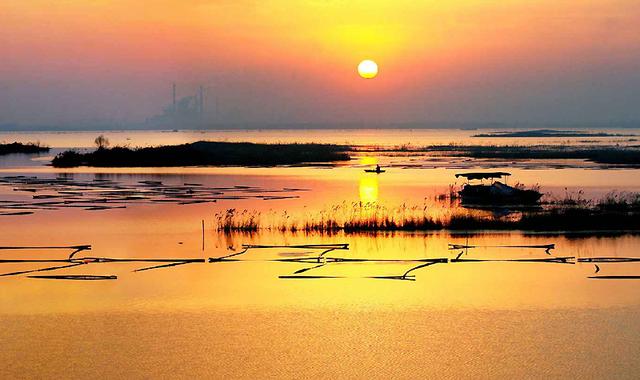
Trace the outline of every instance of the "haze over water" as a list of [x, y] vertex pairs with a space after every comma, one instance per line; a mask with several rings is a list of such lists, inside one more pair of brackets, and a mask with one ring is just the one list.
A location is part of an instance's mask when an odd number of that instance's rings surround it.
[[389, 147], [407, 145], [417, 147], [452, 144], [467, 145], [557, 145], [561, 144], [584, 145], [636, 145], [640, 134], [640, 128], [611, 128], [591, 130], [587, 128], [563, 128], [562, 131], [583, 132], [604, 132], [615, 136], [591, 137], [534, 137], [530, 138], [506, 137], [497, 139], [492, 137], [474, 137], [474, 135], [498, 131], [527, 130], [522, 128], [511, 129], [503, 128], [473, 128], [467, 129], [445, 128], [417, 128], [413, 129], [401, 128], [396, 129], [384, 128], [316, 129], [254, 129], [174, 130], [159, 130], [141, 131], [137, 130], [77, 131], [0, 131], [0, 141], [17, 141], [26, 143], [40, 141], [53, 148], [95, 148], [94, 138], [102, 133], [107, 137], [112, 145], [138, 147], [180, 144], [201, 140], [266, 143], [310, 143], [343, 144]]
[[[415, 271], [416, 282], [365, 278], [402, 274], [413, 266], [407, 263], [330, 264], [309, 273], [347, 278], [316, 280], [290, 280], [278, 278], [303, 268], [305, 264], [268, 261], [290, 257], [313, 257], [318, 251], [287, 249], [250, 250], [240, 262], [204, 263], [133, 273], [145, 264], [127, 263], [89, 264], [62, 272], [118, 276], [118, 281], [62, 282], [10, 277], [1, 278], [0, 308], [5, 346], [0, 352], [7, 376], [83, 377], [95, 373], [108, 377], [122, 376], [291, 377], [364, 377], [372, 369], [381, 377], [483, 377], [562, 376], [635, 377], [638, 349], [640, 300], [635, 282], [589, 280], [594, 264], [513, 263], [501, 262], [438, 264]], [[457, 256], [458, 251], [448, 251], [448, 243], [484, 246], [557, 244], [552, 256], [633, 256], [640, 241], [636, 235], [607, 236], [575, 235], [532, 235], [525, 232], [487, 232], [476, 234], [441, 232], [398, 232], [326, 234], [265, 230], [254, 233], [222, 233], [214, 230], [215, 214], [231, 209], [261, 212], [263, 220], [276, 224], [325, 212], [338, 205], [364, 201], [395, 208], [401, 204], [427, 206], [434, 213], [447, 213], [450, 206], [434, 198], [456, 182], [455, 172], [477, 169], [482, 163], [364, 152], [334, 167], [318, 166], [267, 168], [53, 168], [45, 165], [47, 156], [11, 156], [0, 158], [1, 176], [34, 175], [43, 178], [66, 177], [75, 181], [109, 180], [131, 185], [150, 180], [178, 186], [191, 182], [211, 187], [254, 186], [261, 189], [303, 189], [290, 199], [223, 199], [211, 204], [129, 204], [126, 208], [98, 211], [68, 208], [0, 218], [3, 246], [92, 244], [91, 256], [130, 258], [216, 258], [239, 251], [242, 244], [288, 245], [349, 243], [349, 251], [329, 253], [338, 257], [406, 260]], [[390, 146], [403, 144], [492, 143], [470, 135], [484, 131], [401, 130], [353, 131], [298, 131], [295, 136], [279, 131], [248, 131], [103, 132], [114, 144], [149, 145], [184, 143], [204, 139], [265, 142], [306, 141]], [[560, 169], [537, 163], [504, 163], [491, 169], [512, 171], [514, 180], [537, 184], [550, 196], [583, 189], [586, 196], [601, 196], [614, 189], [640, 190], [637, 169], [604, 170], [584, 162], [570, 162]], [[2, 140], [40, 141], [53, 147], [89, 148], [97, 132], [2, 134]], [[463, 257], [489, 259], [549, 257], [538, 249], [476, 248]], [[7, 252], [3, 257], [65, 257], [64, 252]], [[30, 199], [33, 193], [13, 191], [9, 186], [0, 186], [1, 199]], [[640, 269], [633, 263], [607, 267], [607, 274], [634, 274]], [[520, 140], [527, 144], [576, 143], [587, 138]], [[376, 161], [389, 169], [382, 175], [362, 172]], [[608, 137], [589, 144], [613, 144], [633, 137]], [[29, 264], [4, 264], [5, 272], [29, 269]], [[205, 221], [204, 250], [202, 244], [201, 220]], [[45, 361], [44, 368], [27, 364]]]

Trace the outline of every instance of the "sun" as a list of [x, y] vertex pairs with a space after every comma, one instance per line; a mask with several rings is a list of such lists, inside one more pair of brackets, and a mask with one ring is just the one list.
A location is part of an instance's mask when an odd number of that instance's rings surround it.
[[378, 67], [377, 63], [371, 60], [363, 60], [358, 66], [358, 72], [361, 77], [365, 79], [371, 79], [375, 78], [378, 74]]

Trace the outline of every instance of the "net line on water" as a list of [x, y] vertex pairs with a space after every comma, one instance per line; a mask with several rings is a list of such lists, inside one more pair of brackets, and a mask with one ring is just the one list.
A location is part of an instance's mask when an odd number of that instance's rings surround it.
[[[438, 264], [477, 263], [538, 263], [561, 264], [591, 263], [626, 263], [640, 262], [639, 257], [600, 257], [578, 258], [574, 256], [560, 256], [536, 258], [463, 258], [466, 252], [462, 250], [454, 257], [418, 258], [413, 259], [401, 258], [366, 258], [335, 256], [329, 254], [335, 251], [349, 251], [349, 244], [335, 244], [273, 245], [244, 245], [241, 251], [220, 257], [198, 258], [123, 258], [88, 256], [76, 257], [77, 253], [93, 249], [90, 245], [50, 246], [1, 246], [0, 250], [6, 251], [41, 250], [72, 250], [71, 254], [66, 259], [52, 258], [0, 259], [0, 264], [56, 264], [48, 267], [0, 273], [0, 277], [16, 276], [40, 272], [62, 270], [91, 264], [110, 263], [144, 263], [150, 265], [132, 270], [134, 273], [199, 263], [246, 262], [266, 262], [300, 264], [308, 265], [288, 275], [280, 275], [279, 279], [326, 279], [353, 278], [353, 276], [323, 275], [302, 275], [304, 273], [336, 264], [349, 264], [372, 263], [412, 265], [409, 269], [398, 275], [363, 276], [354, 278], [403, 280], [415, 281], [415, 271]], [[269, 258], [252, 259], [241, 257], [251, 250], [264, 250], [267, 249], [299, 249], [307, 251], [320, 251], [317, 255], [306, 257]], [[84, 275], [88, 280], [103, 279], [117, 279], [116, 275], [106, 275], [102, 276], [78, 274], [79, 275], [34, 275], [26, 277], [44, 279], [67, 279], [82, 280]], [[600, 275], [587, 277], [591, 279], [634, 279], [640, 276], [628, 275]], [[554, 244], [532, 246], [495, 246], [497, 247], [546, 249]], [[595, 268], [597, 274], [600, 270], [597, 264]], [[456, 246], [468, 248], [473, 246]]]

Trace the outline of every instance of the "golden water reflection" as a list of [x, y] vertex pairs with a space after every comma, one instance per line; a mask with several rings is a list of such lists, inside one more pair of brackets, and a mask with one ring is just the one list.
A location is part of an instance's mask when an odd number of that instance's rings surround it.
[[[400, 275], [411, 267], [400, 263], [336, 263], [312, 270], [308, 274], [349, 277], [345, 279], [309, 281], [282, 280], [278, 278], [304, 268], [300, 263], [266, 262], [270, 258], [280, 258], [296, 252], [283, 251], [258, 251], [244, 257], [251, 260], [235, 263], [196, 264], [136, 273], [132, 264], [93, 264], [72, 268], [62, 273], [118, 275], [118, 280], [105, 283], [78, 283], [38, 281], [18, 276], [0, 278], [0, 313], [20, 314], [106, 310], [189, 309], [214, 310], [251, 305], [278, 309], [326, 307], [365, 308], [476, 308], [499, 309], [632, 306], [640, 304], [636, 286], [630, 282], [591, 281], [586, 278], [594, 272], [593, 265], [482, 263], [439, 264], [416, 271], [416, 282], [363, 279], [376, 275]], [[350, 203], [360, 201], [393, 204], [404, 202], [421, 205], [425, 198], [433, 199], [433, 192], [446, 190], [438, 184], [454, 176], [447, 170], [422, 171], [418, 176], [414, 171], [395, 169], [380, 175], [363, 173], [362, 169], [334, 170], [290, 169], [304, 171], [307, 175], [279, 175], [241, 174], [238, 168], [227, 168], [215, 174], [195, 175], [185, 170], [182, 175], [114, 174], [103, 176], [120, 181], [161, 180], [165, 183], [199, 182], [206, 186], [252, 185], [267, 188], [306, 188], [299, 198], [267, 201], [258, 198], [221, 200], [217, 202], [188, 205], [164, 204], [134, 204], [122, 209], [93, 212], [80, 209], [45, 210], [31, 215], [0, 218], [1, 246], [92, 244], [91, 255], [100, 257], [173, 258], [199, 258], [218, 257], [238, 251], [243, 244], [316, 244], [349, 243], [350, 250], [339, 254], [352, 258], [412, 259], [430, 257], [454, 257], [457, 253], [446, 250], [449, 243], [466, 244], [466, 238], [446, 233], [317, 234], [285, 233], [275, 230], [251, 234], [220, 235], [213, 230], [214, 215], [230, 208], [280, 214], [287, 210], [286, 218], [295, 219], [297, 214], [326, 217], [334, 214], [317, 212], [340, 202], [347, 202], [344, 208], [333, 213], [347, 218], [353, 211]], [[472, 236], [467, 243], [477, 245], [522, 245], [555, 243], [558, 248], [553, 254], [571, 256], [635, 256], [640, 236], [574, 238], [559, 236], [530, 236], [514, 232]], [[500, 258], [545, 257], [544, 253], [527, 250], [503, 251], [486, 249], [472, 251], [472, 258]], [[640, 269], [630, 265], [601, 265], [601, 274], [639, 274]], [[0, 192], [3, 197], [31, 197], [33, 193], [21, 194], [3, 186]], [[92, 179], [94, 175], [70, 174], [75, 179]], [[205, 220], [205, 247], [202, 251], [202, 220]], [[14, 265], [5, 271], [27, 269], [20, 265]], [[37, 252], [38, 257], [47, 257], [45, 252]], [[435, 205], [427, 204], [429, 214]], [[409, 208], [401, 212], [414, 212]]]
[[371, 173], [361, 175], [359, 182], [359, 197], [360, 201], [366, 203], [370, 203], [377, 202], [379, 197], [379, 185], [378, 174]]
[[[362, 377], [362, 368], [382, 378], [398, 377], [505, 378], [546, 377], [632, 378], [638, 373], [640, 296], [637, 282], [593, 280], [594, 264], [479, 262], [437, 264], [414, 271], [416, 281], [379, 280], [366, 277], [403, 274], [412, 267], [410, 263], [332, 263], [302, 274], [345, 278], [296, 280], [279, 279], [311, 265], [270, 260], [318, 255], [286, 249], [252, 251], [237, 262], [199, 263], [141, 272], [139, 263], [93, 264], [44, 273], [118, 275], [117, 281], [79, 282], [38, 280], [17, 276], [0, 277], [1, 362], [0, 378], [72, 377], [130, 377], [229, 378]], [[158, 180], [176, 185], [191, 182], [223, 187], [246, 185], [267, 188], [305, 188], [299, 198], [283, 200], [242, 199], [195, 205], [147, 204], [100, 212], [69, 209], [41, 211], [29, 216], [0, 217], [0, 246], [92, 244], [91, 256], [131, 258], [203, 258], [224, 256], [241, 250], [242, 244], [350, 244], [349, 250], [330, 253], [333, 257], [387, 259], [454, 258], [460, 252], [448, 250], [448, 243], [490, 246], [556, 243], [555, 256], [596, 257], [637, 257], [640, 236], [532, 236], [517, 232], [458, 235], [446, 233], [313, 234], [272, 231], [224, 234], [213, 231], [213, 214], [232, 208], [254, 210], [279, 217], [274, 224], [302, 213], [314, 216], [344, 202], [346, 206], [332, 213], [345, 218], [352, 214], [352, 202], [374, 202], [387, 208], [402, 204], [426, 206], [431, 217], [440, 209], [431, 201], [455, 180], [456, 168], [412, 169], [389, 166], [391, 158], [381, 157], [380, 164], [390, 169], [381, 175], [363, 173], [362, 167], [315, 168], [91, 168], [57, 169], [46, 167], [1, 169], [18, 174], [125, 181]], [[542, 186], [543, 191], [563, 195], [565, 187], [586, 189], [588, 196], [601, 196], [612, 188], [639, 190], [637, 170], [523, 169], [491, 167], [495, 170], [513, 172], [515, 180]], [[175, 143], [234, 135], [230, 140], [280, 141], [283, 132], [249, 132], [165, 133], [125, 132], [108, 135], [114, 143], [122, 143], [129, 136], [146, 144]], [[483, 143], [467, 135], [477, 132], [441, 131], [406, 132], [387, 141], [372, 131], [359, 131], [353, 142], [400, 144], [428, 135], [431, 143], [447, 143], [463, 133], [471, 143]], [[470, 250], [466, 258], [496, 259], [549, 257], [539, 250], [478, 248]], [[96, 133], [87, 131], [71, 142], [65, 134], [47, 134], [41, 139], [53, 146], [91, 146]], [[600, 264], [600, 275], [640, 275], [639, 264]], [[61, 252], [25, 251], [3, 253], [3, 258], [65, 258]], [[0, 189], [2, 199], [33, 197], [4, 187]], [[30, 264], [2, 264], [3, 273], [31, 269]], [[305, 139], [321, 142], [325, 132], [307, 132]], [[355, 132], [335, 132], [334, 141], [343, 142]], [[376, 165], [377, 158], [368, 157], [359, 164]], [[17, 135], [31, 142], [41, 135]], [[205, 223], [205, 246], [202, 250], [202, 219]], [[290, 133], [292, 141], [302, 141], [298, 133]]]
[[[374, 368], [381, 378], [399, 377], [481, 377], [523, 378], [542, 366], [540, 377], [569, 377], [579, 372], [587, 377], [633, 377], [637, 372], [640, 299], [637, 282], [589, 280], [595, 269], [592, 264], [477, 262], [437, 264], [414, 271], [416, 282], [368, 278], [404, 274], [414, 263], [393, 262], [332, 263], [301, 274], [342, 278], [296, 280], [279, 278], [312, 266], [308, 263], [284, 262], [273, 259], [312, 257], [318, 252], [283, 249], [253, 250], [236, 262], [198, 263], [141, 272], [132, 272], [148, 264], [132, 263], [91, 264], [45, 273], [117, 275], [118, 280], [89, 282], [38, 280], [17, 276], [0, 277], [0, 339], [3, 343], [0, 358], [5, 365], [1, 378], [87, 378], [99, 373], [107, 377], [294, 378], [302, 373], [309, 377], [361, 377], [360, 367]], [[448, 243], [488, 246], [556, 243], [555, 256], [637, 256], [640, 236], [596, 237], [528, 236], [518, 232], [464, 236], [446, 233], [317, 234], [270, 231], [224, 234], [213, 232], [212, 215], [232, 207], [278, 212], [289, 210], [313, 213], [325, 205], [362, 195], [379, 201], [378, 187], [382, 184], [386, 203], [425, 196], [426, 185], [391, 180], [407, 172], [392, 171], [380, 176], [351, 172], [335, 179], [335, 172], [319, 172], [325, 175], [302, 180], [300, 176], [210, 176], [115, 175], [113, 179], [136, 181], [149, 178], [171, 182], [202, 182], [214, 186], [310, 187], [299, 199], [266, 201], [258, 199], [220, 201], [212, 204], [147, 204], [100, 212], [67, 209], [44, 211], [23, 217], [0, 217], [0, 246], [92, 244], [91, 256], [131, 258], [203, 258], [224, 256], [241, 250], [243, 244], [291, 245], [349, 243], [349, 251], [331, 251], [331, 257], [386, 259], [454, 258], [459, 252], [448, 250]], [[467, 258], [548, 258], [539, 250], [478, 248], [469, 251]], [[68, 252], [24, 251], [3, 253], [3, 258], [62, 258]], [[600, 274], [640, 274], [639, 264], [601, 264]], [[2, 264], [3, 273], [31, 269], [27, 264]], [[353, 358], [364, 365], [348, 365], [334, 358]], [[439, 354], [433, 365], [423, 365], [435, 352]], [[205, 220], [205, 246], [203, 251], [201, 221]], [[2, 196], [23, 196], [5, 188]], [[600, 354], [599, 366], [589, 365]]]
[[362, 165], [373, 166], [379, 163], [379, 158], [375, 156], [365, 155], [358, 158], [360, 164]]

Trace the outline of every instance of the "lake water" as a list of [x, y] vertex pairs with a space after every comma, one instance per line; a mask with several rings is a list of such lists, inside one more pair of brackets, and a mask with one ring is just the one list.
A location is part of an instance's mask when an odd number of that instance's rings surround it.
[[209, 130], [141, 131], [134, 130], [110, 131], [0, 132], [0, 142], [41, 142], [53, 148], [81, 148], [94, 147], [94, 139], [101, 134], [107, 137], [112, 145], [127, 146], [151, 146], [186, 143], [201, 140], [267, 143], [309, 143], [313, 142], [322, 143], [385, 146], [399, 146], [403, 145], [418, 146], [453, 144], [488, 145], [555, 145], [560, 144], [585, 145], [637, 145], [640, 134], [640, 129], [627, 128], [590, 131], [586, 129], [562, 129], [569, 132], [603, 132], [612, 136], [592, 137], [534, 137], [530, 138], [514, 137], [495, 138], [491, 137], [474, 137], [478, 135], [501, 131], [493, 129], [306, 129], [257, 129]]
[[[636, 257], [640, 236], [544, 235], [524, 232], [434, 233], [326, 234], [281, 232], [274, 229], [253, 233], [219, 233], [214, 229], [215, 215], [230, 209], [260, 212], [263, 222], [277, 225], [308, 216], [316, 217], [354, 202], [376, 203], [385, 207], [427, 207], [435, 213], [446, 213], [448, 206], [434, 199], [447, 190], [460, 170], [489, 168], [513, 173], [509, 180], [539, 186], [550, 198], [582, 190], [585, 197], [599, 197], [611, 191], [640, 191], [639, 169], [606, 169], [586, 162], [516, 162], [458, 161], [364, 153], [333, 167], [239, 168], [90, 168], [56, 169], [46, 165], [52, 154], [64, 148], [90, 148], [98, 132], [61, 133], [0, 133], [0, 141], [40, 141], [54, 148], [52, 153], [32, 156], [16, 155], [0, 157], [0, 177], [21, 175], [84, 182], [113, 181], [114, 186], [141, 186], [140, 181], [160, 181], [167, 186], [194, 184], [209, 188], [224, 188], [228, 198], [211, 203], [184, 204], [156, 202], [130, 202], [124, 208], [86, 211], [86, 207], [49, 207], [28, 215], [0, 216], [0, 246], [47, 246], [91, 244], [91, 251], [79, 252], [80, 256], [120, 258], [199, 258], [220, 257], [242, 251], [242, 244], [290, 245], [347, 243], [350, 249], [328, 252], [326, 257], [375, 260], [366, 262], [332, 262], [300, 274], [324, 278], [281, 279], [316, 264], [286, 261], [282, 259], [315, 257], [323, 250], [283, 248], [251, 249], [233, 262], [195, 263], [140, 272], [133, 271], [153, 264], [136, 262], [94, 263], [35, 274], [117, 275], [112, 281], [62, 281], [28, 278], [24, 275], [0, 277], [1, 361], [3, 378], [169, 377], [294, 378], [402, 378], [431, 377], [464, 378], [564, 377], [635, 378], [639, 370], [640, 338], [640, 280], [595, 280], [592, 263], [508, 262], [512, 259], [545, 259], [551, 257]], [[495, 140], [470, 137], [484, 131], [436, 130], [103, 132], [113, 144], [137, 146], [192, 142], [203, 139], [232, 141], [353, 143], [363, 145], [498, 144], [632, 144], [628, 137]], [[464, 251], [461, 258], [491, 260], [484, 262], [445, 262], [414, 270], [415, 282], [372, 277], [399, 276], [429, 257], [454, 259], [461, 251], [447, 249], [450, 243], [479, 246]], [[66, 258], [70, 250], [2, 250], [2, 258]], [[29, 201], [42, 192], [14, 191], [15, 186], [0, 183], [0, 201]], [[640, 264], [599, 264], [601, 275], [640, 275]], [[45, 263], [2, 263], [2, 274], [50, 266]], [[363, 168], [378, 163], [391, 168], [382, 175], [363, 173]], [[550, 244], [555, 244], [550, 257], [541, 249], [495, 247]], [[264, 198], [268, 191], [282, 190], [293, 198]], [[636, 129], [616, 132], [640, 135]]]

